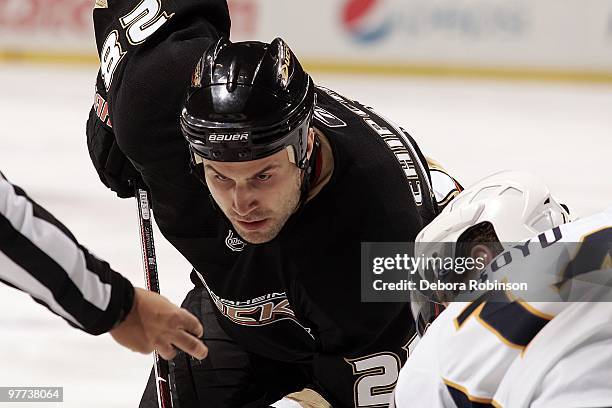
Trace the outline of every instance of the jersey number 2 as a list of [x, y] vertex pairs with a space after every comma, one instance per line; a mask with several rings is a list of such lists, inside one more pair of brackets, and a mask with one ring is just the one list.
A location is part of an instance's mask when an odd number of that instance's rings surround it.
[[360, 408], [388, 407], [390, 402], [392, 392], [396, 384], [401, 364], [399, 357], [393, 353], [380, 353], [353, 360], [347, 360], [351, 365], [353, 369], [353, 373], [360, 376], [355, 383], [354, 389], [355, 407]]
[[[141, 0], [137, 7], [126, 15], [120, 18], [121, 27], [125, 30], [128, 41], [131, 45], [137, 45], [142, 43], [171, 18], [174, 14], [169, 15], [161, 10], [162, 5], [160, 0]], [[122, 50], [119, 40], [119, 34], [116, 29], [108, 35], [103, 46], [100, 58], [101, 64], [101, 74], [106, 88], [108, 91], [112, 83], [113, 75], [123, 56], [127, 53]]]
[[121, 25], [126, 31], [126, 35], [130, 44], [137, 45], [142, 43], [173, 16], [161, 11], [161, 0], [142, 0], [140, 4], [133, 10], [125, 16], [120, 19]]

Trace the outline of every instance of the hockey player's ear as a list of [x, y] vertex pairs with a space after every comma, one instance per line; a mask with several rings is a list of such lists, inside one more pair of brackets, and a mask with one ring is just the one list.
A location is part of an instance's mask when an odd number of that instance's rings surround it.
[[[493, 250], [487, 246], [483, 244], [478, 244], [471, 248], [470, 253], [470, 258], [477, 260], [481, 259], [485, 267], [490, 263], [495, 256], [495, 254]], [[477, 262], [476, 265], [480, 265], [480, 262]]]

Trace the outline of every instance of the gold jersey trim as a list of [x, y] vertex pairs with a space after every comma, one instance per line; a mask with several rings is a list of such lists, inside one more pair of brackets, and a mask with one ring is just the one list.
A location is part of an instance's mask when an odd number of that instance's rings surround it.
[[493, 398], [479, 397], [475, 396], [470, 393], [467, 388], [449, 380], [443, 377], [443, 382], [448, 386], [453, 388], [459, 391], [467, 397], [470, 401], [479, 403], [484, 404], [491, 404]]

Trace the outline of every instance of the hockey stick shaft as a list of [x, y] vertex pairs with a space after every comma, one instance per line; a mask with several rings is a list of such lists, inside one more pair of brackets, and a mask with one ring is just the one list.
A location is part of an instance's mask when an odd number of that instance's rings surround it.
[[[135, 194], [138, 204], [138, 214], [140, 230], [140, 236], [145, 280], [148, 290], [158, 293], [160, 292], [154, 243], [149, 194], [148, 190], [141, 186], [135, 186]], [[154, 359], [155, 377], [159, 408], [172, 408], [173, 404], [170, 387], [169, 365], [167, 360], [162, 359], [156, 351], [154, 351]]]

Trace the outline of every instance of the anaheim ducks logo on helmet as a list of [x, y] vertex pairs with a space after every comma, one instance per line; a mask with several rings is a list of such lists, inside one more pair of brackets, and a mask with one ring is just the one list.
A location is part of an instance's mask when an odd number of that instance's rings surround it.
[[201, 88], [202, 78], [202, 66], [203, 58], [200, 58], [192, 75], [191, 86], [195, 88]]
[[287, 44], [283, 41], [279, 41], [279, 52], [280, 56], [279, 67], [279, 78], [281, 82], [282, 87], [285, 88], [288, 86], [290, 73], [291, 56], [291, 52]]

